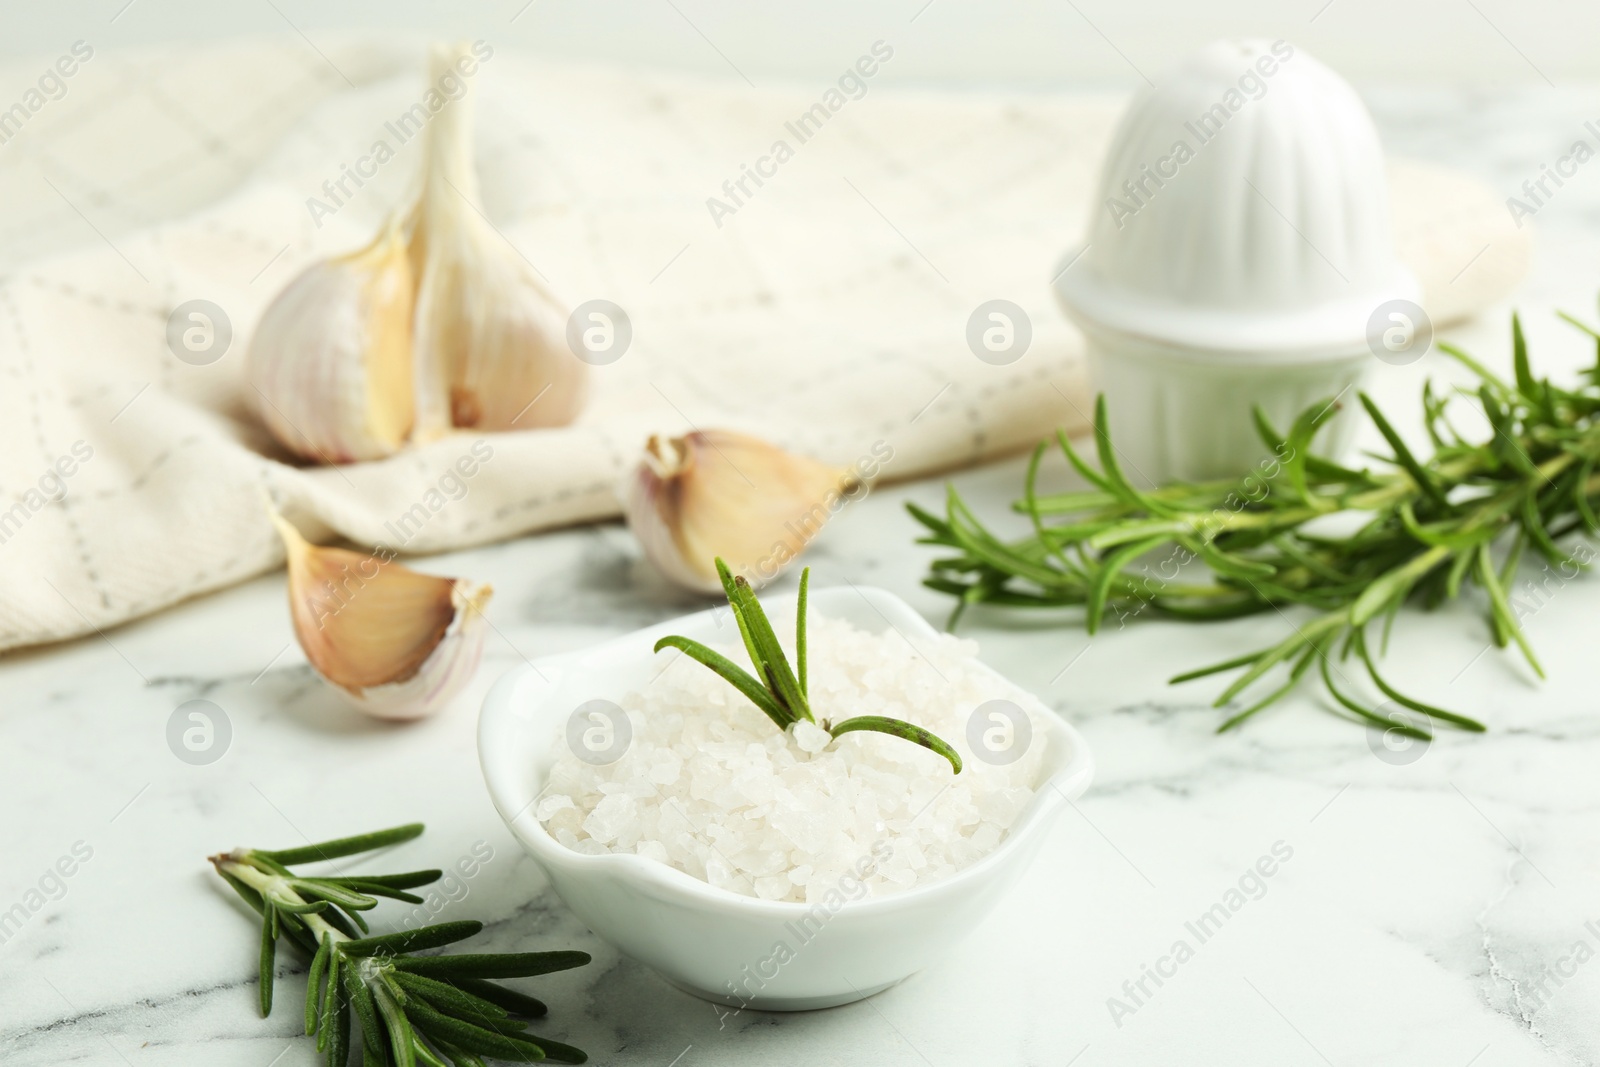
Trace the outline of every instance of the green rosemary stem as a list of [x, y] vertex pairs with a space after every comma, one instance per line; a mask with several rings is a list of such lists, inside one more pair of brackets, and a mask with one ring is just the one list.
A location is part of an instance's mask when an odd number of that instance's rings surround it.
[[482, 932], [480, 921], [450, 921], [389, 934], [371, 935], [360, 913], [377, 906], [380, 896], [420, 905], [425, 899], [405, 891], [438, 880], [439, 869], [350, 877], [300, 876], [285, 865], [345, 856], [411, 839], [422, 832], [418, 823], [373, 833], [280, 851], [238, 849], [209, 857], [216, 871], [260, 916], [259, 1002], [263, 1017], [272, 1012], [277, 940], [285, 937], [310, 956], [303, 1025], [331, 1067], [347, 1067], [353, 1024], [359, 1024], [364, 1063], [481, 1065], [481, 1054], [522, 1061], [585, 1062], [582, 1050], [526, 1032], [527, 1024], [511, 1016], [540, 1017], [547, 1012], [542, 1002], [490, 980], [545, 974], [589, 963], [589, 955], [579, 952], [508, 953], [414, 956], [416, 952], [452, 945]]
[[[1095, 634], [1109, 611], [1124, 619], [1143, 610], [1192, 621], [1220, 620], [1295, 605], [1317, 610], [1317, 617], [1272, 647], [1178, 677], [1187, 679], [1231, 669], [1244, 672], [1218, 699], [1223, 705], [1281, 667], [1287, 682], [1225, 721], [1228, 729], [1285, 695], [1316, 666], [1328, 697], [1363, 721], [1393, 726], [1389, 716], [1373, 711], [1327, 658], [1356, 652], [1373, 685], [1390, 701], [1461, 729], [1482, 729], [1475, 720], [1407, 697], [1381, 677], [1363, 628], [1383, 616], [1381, 651], [1402, 605], [1436, 607], [1476, 583], [1487, 596], [1489, 627], [1498, 646], [1516, 645], [1534, 672], [1543, 675], [1514, 607], [1513, 584], [1525, 552], [1570, 575], [1590, 557], [1556, 543], [1571, 534], [1600, 535], [1600, 356], [1570, 387], [1534, 376], [1519, 319], [1512, 317], [1512, 377], [1502, 378], [1454, 346], [1439, 345], [1478, 379], [1476, 387], [1422, 388], [1422, 422], [1434, 452], [1421, 459], [1370, 397], [1359, 393], [1361, 410], [1388, 447], [1382, 470], [1355, 469], [1312, 454], [1312, 443], [1336, 407], [1332, 401], [1312, 405], [1281, 435], [1259, 411], [1254, 420], [1269, 459], [1243, 478], [1142, 487], [1129, 483], [1117, 458], [1103, 396], [1097, 400], [1092, 437], [1095, 464], [1060, 432], [1034, 451], [1015, 510], [1029, 517], [1032, 536], [1003, 540], [995, 536], [951, 488], [943, 517], [908, 504], [927, 532], [921, 541], [951, 550], [932, 564], [925, 585], [956, 598], [951, 626], [974, 604], [1020, 609], [1083, 606], [1085, 628]], [[1036, 492], [1041, 459], [1053, 444], [1087, 488], [1048, 496]], [[1491, 428], [1487, 437], [1469, 439], [1455, 428], [1446, 409], [1464, 402]], [[1193, 565], [1210, 571], [1210, 583], [1177, 580]], [[1578, 324], [1598, 343], [1600, 330]], [[1491, 551], [1508, 550], [1498, 565]], [[1150, 564], [1166, 552], [1157, 572]]]
[[[211, 857], [211, 861], [218, 871], [231, 875], [259, 893], [264, 900], [311, 907], [312, 903], [304, 899], [283, 876], [260, 868], [253, 863], [254, 851], [236, 849], [231, 853]], [[354, 939], [330, 924], [317, 913], [309, 911], [297, 915], [314, 933], [319, 944], [325, 936], [336, 943]]]
[[[728, 682], [783, 730], [801, 721], [816, 723], [807, 694], [807, 648], [806, 625], [809, 577], [809, 567], [801, 574], [796, 621], [797, 669], [791, 667], [763, 609], [746, 579], [734, 576], [720, 556], [714, 562], [755, 671], [754, 675], [706, 645], [682, 635], [669, 635], [658, 640], [653, 649], [676, 648]], [[946, 758], [958, 775], [963, 763], [954, 748], [931, 732], [902, 720], [879, 716], [862, 716], [830, 728], [825, 720], [821, 725], [832, 737], [855, 731], [874, 731], [914, 742]]]

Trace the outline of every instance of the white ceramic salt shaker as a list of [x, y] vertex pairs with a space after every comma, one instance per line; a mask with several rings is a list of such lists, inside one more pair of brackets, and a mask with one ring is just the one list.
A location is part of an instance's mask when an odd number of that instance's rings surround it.
[[1218, 41], [1199, 50], [1134, 99], [1119, 122], [1102, 170], [1085, 241], [1069, 249], [1055, 267], [1054, 290], [1069, 315], [1086, 334], [1093, 376], [1106, 397], [1112, 435], [1128, 475], [1149, 483], [1239, 476], [1270, 458], [1253, 426], [1252, 407], [1261, 405], [1281, 434], [1307, 406], [1338, 395], [1343, 410], [1316, 441], [1317, 452], [1337, 455], [1355, 425], [1348, 415], [1357, 382], [1374, 361], [1368, 332], [1397, 308], [1414, 320], [1419, 294], [1415, 280], [1395, 256], [1383, 154], [1373, 123], [1355, 91], [1338, 75], [1286, 41]]

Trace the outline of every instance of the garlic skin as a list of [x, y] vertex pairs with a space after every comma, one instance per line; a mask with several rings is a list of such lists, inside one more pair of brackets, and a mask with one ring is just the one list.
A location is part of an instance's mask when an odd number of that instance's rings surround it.
[[837, 469], [786, 451], [756, 437], [725, 430], [695, 431], [678, 438], [650, 437], [641, 460], [628, 477], [621, 493], [625, 515], [647, 558], [672, 582], [695, 592], [714, 593], [722, 591], [713, 560], [724, 557], [732, 571], [758, 586], [770, 581], [802, 551], [844, 499], [853, 495], [863, 484], [853, 471]]
[[446, 705], [470, 681], [480, 661], [486, 632], [483, 611], [493, 593], [489, 586], [416, 572], [376, 555], [308, 543], [286, 519], [271, 515], [287, 551], [290, 610], [296, 636], [313, 669], [360, 710], [386, 720], [415, 720]]
[[[531, 265], [486, 221], [479, 208], [480, 192], [473, 157], [472, 90], [444, 107], [428, 125], [423, 195], [418, 205], [411, 252], [422, 281], [417, 295], [415, 345], [419, 440], [436, 439], [454, 426], [499, 431], [568, 425], [578, 416], [587, 400], [589, 367], [566, 344], [567, 309], [542, 284]], [[434, 47], [430, 56], [431, 78], [435, 83], [472, 49], [464, 45]]]
[[285, 448], [305, 459], [322, 463], [338, 463], [385, 458], [402, 448], [413, 428], [414, 406], [411, 327], [414, 285], [406, 244], [398, 228], [391, 223], [366, 249], [315, 263], [300, 274], [266, 308], [254, 332], [247, 357], [246, 376], [255, 408], [271, 433]]

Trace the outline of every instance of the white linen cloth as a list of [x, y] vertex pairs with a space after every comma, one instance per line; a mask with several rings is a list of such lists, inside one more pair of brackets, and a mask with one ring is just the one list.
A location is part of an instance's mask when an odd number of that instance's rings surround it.
[[[263, 507], [269, 495], [309, 535], [425, 553], [618, 514], [613, 486], [647, 434], [711, 426], [743, 429], [843, 466], [888, 447], [882, 477], [902, 480], [1029, 446], [1060, 424], [1080, 429], [1089, 408], [1078, 337], [1055, 309], [1048, 286], [1052, 262], [1081, 230], [1097, 162], [1121, 107], [1118, 98], [964, 95], [867, 87], [801, 141], [787, 125], [825, 98], [833, 83], [777, 89], [537, 62], [498, 49], [466, 83], [475, 101], [484, 214], [569, 305], [607, 298], [629, 314], [634, 340], [621, 360], [598, 369], [590, 409], [572, 428], [450, 438], [379, 462], [321, 469], [289, 462], [256, 422], [240, 371], [253, 326], [267, 302], [309, 262], [359, 246], [414, 193], [421, 138], [402, 144], [388, 124], [424, 97], [425, 47], [412, 39], [316, 48], [288, 39], [91, 55], [69, 77], [47, 78], [57, 56], [2, 68], [23, 109], [0, 127], [0, 247], [0, 649], [90, 633], [279, 566], [283, 553]], [[1487, 190], [1448, 172], [1397, 165], [1394, 207], [1403, 255], [1423, 280], [1435, 321], [1445, 322], [1504, 294], [1526, 265], [1527, 245]], [[1022, 306], [1032, 321], [1031, 347], [1009, 367], [980, 362], [966, 345], [967, 320], [979, 303], [1001, 297]], [[183, 363], [167, 347], [167, 322], [175, 306], [200, 298], [223, 308], [233, 332], [226, 354], [208, 366]], [[330, 215], [307, 206], [348, 167], [372, 172]], [[757, 166], [770, 175], [733, 202], [723, 187]], [[463, 477], [455, 465], [480, 440], [492, 454]], [[382, 138], [395, 156], [380, 166], [360, 162]], [[762, 163], [782, 139], [793, 157]]]

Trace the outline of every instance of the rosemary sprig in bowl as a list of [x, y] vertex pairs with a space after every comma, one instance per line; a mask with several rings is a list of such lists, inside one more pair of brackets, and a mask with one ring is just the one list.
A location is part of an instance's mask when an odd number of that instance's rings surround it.
[[[1171, 678], [1176, 683], [1229, 671], [1242, 671], [1214, 702], [1220, 708], [1278, 675], [1274, 687], [1225, 719], [1218, 732], [1235, 726], [1289, 694], [1314, 668], [1332, 700], [1360, 721], [1426, 740], [1424, 727], [1384, 713], [1351, 685], [1335, 663], [1353, 659], [1387, 701], [1453, 727], [1481, 732], [1482, 723], [1396, 691], [1376, 666], [1394, 620], [1406, 602], [1432, 609], [1475, 584], [1485, 595], [1492, 638], [1501, 648], [1514, 643], [1536, 674], [1544, 675], [1512, 604], [1511, 590], [1526, 551], [1541, 559], [1561, 584], [1577, 575], [1592, 554], [1583, 544], [1567, 552], [1559, 543], [1570, 535], [1600, 531], [1597, 503], [1600, 492], [1600, 332], [1563, 315], [1597, 340], [1597, 360], [1571, 389], [1533, 375], [1519, 319], [1512, 317], [1514, 378], [1506, 382], [1457, 347], [1438, 346], [1473, 372], [1478, 386], [1440, 394], [1427, 382], [1422, 391], [1423, 420], [1434, 454], [1420, 461], [1366, 394], [1359, 401], [1388, 446], [1379, 471], [1340, 465], [1309, 453], [1314, 434], [1338, 410], [1333, 400], [1308, 407], [1283, 437], [1257, 411], [1256, 428], [1273, 457], [1244, 479], [1138, 488], [1121, 471], [1101, 397], [1093, 427], [1098, 470], [1059, 431], [1054, 441], [1089, 489], [1041, 497], [1035, 488], [1047, 441], [1033, 453], [1017, 510], [1030, 519], [1032, 534], [1006, 541], [991, 532], [951, 487], [943, 518], [909, 503], [910, 512], [929, 532], [921, 541], [954, 550], [934, 563], [924, 585], [959, 598], [951, 626], [971, 604], [1042, 608], [1082, 605], [1088, 632], [1096, 633], [1110, 611], [1125, 617], [1146, 610], [1179, 620], [1212, 621], [1306, 606], [1319, 613], [1275, 645]], [[1465, 398], [1491, 429], [1485, 439], [1468, 439], [1452, 425], [1448, 408]], [[1367, 629], [1381, 618], [1383, 634], [1375, 643]], [[1134, 566], [1162, 559], [1157, 575]], [[1343, 521], [1351, 532], [1329, 530]]]
[[946, 758], [958, 775], [962, 769], [961, 757], [947, 742], [919, 726], [888, 716], [857, 716], [834, 724], [825, 718], [819, 724], [810, 707], [807, 682], [806, 618], [809, 568], [803, 570], [800, 578], [795, 635], [796, 663], [791, 666], [762, 607], [745, 578], [734, 576], [720, 556], [714, 563], [749, 656], [759, 678], [702, 643], [683, 636], [665, 636], [654, 645], [654, 651], [675, 647], [726, 680], [784, 731], [800, 721], [815, 724], [835, 738], [849, 732], [866, 731], [883, 733], [919, 744]]
[[272, 1010], [277, 941], [285, 938], [311, 961], [305, 1004], [305, 1033], [314, 1036], [330, 1067], [342, 1067], [349, 1061], [353, 1020], [358, 1022], [363, 1064], [384, 1067], [483, 1067], [484, 1059], [581, 1063], [587, 1058], [578, 1048], [525, 1032], [526, 1024], [514, 1017], [543, 1017], [547, 1006], [534, 998], [496, 984], [493, 979], [541, 975], [588, 964], [590, 955], [577, 951], [419, 956], [414, 953], [462, 941], [478, 933], [484, 924], [474, 921], [446, 922], [392, 934], [369, 936], [363, 913], [376, 907], [380, 897], [420, 904], [424, 899], [406, 891], [434, 882], [443, 874], [437, 869], [386, 875], [315, 877], [296, 874], [290, 866], [343, 857], [411, 840], [423, 833], [422, 823], [285, 850], [238, 849], [208, 857], [218, 874], [262, 917], [259, 997], [263, 1017]]

